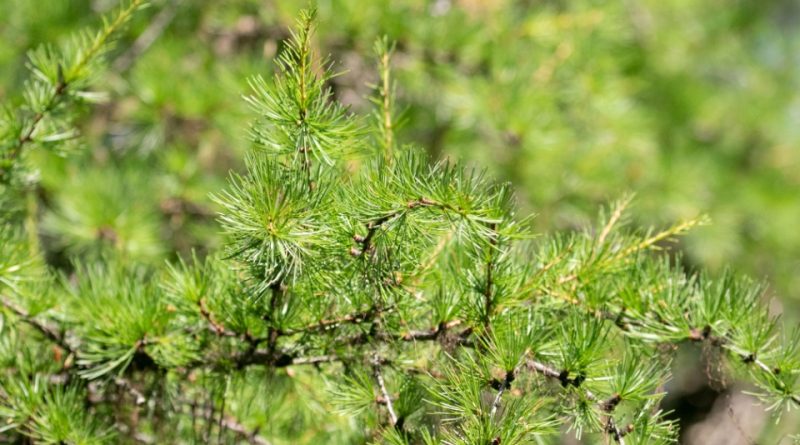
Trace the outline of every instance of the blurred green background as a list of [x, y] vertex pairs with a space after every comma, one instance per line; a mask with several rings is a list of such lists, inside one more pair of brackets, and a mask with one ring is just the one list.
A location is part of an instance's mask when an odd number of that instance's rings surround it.
[[[718, 270], [726, 265], [767, 281], [773, 294], [791, 303], [800, 297], [800, 4], [793, 0], [633, 0], [613, 2], [582, 0], [407, 0], [403, 1], [319, 0], [320, 21], [316, 44], [343, 73], [333, 81], [337, 96], [358, 111], [367, 108], [368, 84], [376, 79], [371, 44], [382, 33], [397, 41], [395, 65], [399, 99], [405, 118], [400, 140], [426, 146], [434, 156], [468, 160], [515, 184], [524, 213], [534, 212], [536, 229], [545, 232], [590, 224], [600, 206], [629, 192], [638, 194], [633, 214], [638, 225], [662, 224], [707, 212], [714, 224], [694, 231], [681, 245], [688, 266]], [[100, 82], [111, 94], [109, 102], [91, 111], [84, 122], [85, 149], [76, 158], [38, 158], [44, 202], [42, 233], [60, 241], [48, 247], [55, 261], [65, 254], [96, 251], [109, 243], [138, 260], [155, 261], [193, 247], [209, 249], [219, 242], [208, 192], [218, 190], [229, 168], [239, 167], [250, 115], [241, 98], [249, 75], [272, 72], [272, 60], [304, 0], [158, 0], [136, 20], [113, 55], [112, 72]], [[13, 99], [25, 77], [25, 51], [41, 43], [63, 40], [69, 31], [96, 24], [98, 15], [116, 4], [107, 0], [70, 0], [56, 1], [4, 0], [0, 20], [0, 77], [0, 100]], [[94, 209], [89, 204], [89, 195], [99, 195], [106, 204]]]
[[[767, 281], [778, 312], [784, 304], [792, 314], [800, 307], [800, 5], [796, 0], [630, 0], [610, 2], [586, 0], [320, 0], [316, 48], [329, 56], [341, 74], [331, 82], [339, 99], [358, 111], [368, 110], [369, 83], [376, 81], [373, 41], [384, 33], [397, 42], [394, 66], [405, 124], [399, 132], [400, 141], [425, 146], [433, 156], [463, 159], [515, 184], [523, 214], [536, 213], [533, 223], [541, 233], [590, 225], [601, 207], [630, 192], [637, 195], [631, 215], [636, 225], [665, 225], [681, 218], [707, 213], [713, 221], [680, 241], [687, 268], [732, 269]], [[68, 268], [71, 255], [98, 256], [112, 250], [131, 261], [158, 264], [194, 249], [209, 251], [219, 247], [220, 237], [209, 193], [222, 189], [229, 169], [240, 169], [251, 114], [241, 97], [250, 75], [271, 75], [272, 61], [304, 1], [274, 0], [153, 0], [153, 7], [138, 16], [112, 55], [110, 72], [99, 81], [100, 88], [111, 93], [106, 104], [86, 110], [82, 124], [82, 149], [65, 158], [38, 152], [30, 160], [39, 172], [38, 211], [42, 244], [52, 265]], [[0, 102], [14, 101], [27, 74], [24, 53], [42, 43], [61, 41], [72, 31], [97, 24], [98, 16], [117, 4], [108, 0], [1, 0], [0, 17]], [[682, 385], [685, 396], [674, 405], [683, 413], [694, 408], [679, 405], [708, 389]], [[710, 441], [705, 433], [700, 443], [734, 443]]]

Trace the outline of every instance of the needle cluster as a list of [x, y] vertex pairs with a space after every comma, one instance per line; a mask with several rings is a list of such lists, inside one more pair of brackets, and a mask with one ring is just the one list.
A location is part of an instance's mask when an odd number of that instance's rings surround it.
[[[669, 444], [677, 441], [678, 428], [660, 408], [674, 350], [680, 344], [703, 345], [737, 377], [749, 381], [766, 407], [777, 414], [800, 405], [800, 333], [786, 333], [764, 305], [761, 286], [732, 274], [716, 277], [686, 272], [663, 247], [705, 219], [685, 220], [665, 229], [641, 231], [626, 225], [627, 198], [611, 206], [594, 228], [535, 237], [517, 212], [510, 184], [497, 183], [480, 170], [447, 159], [433, 163], [421, 149], [397, 144], [390, 44], [380, 43], [375, 120], [361, 119], [337, 102], [329, 85], [331, 65], [313, 50], [314, 11], [302, 13], [278, 61], [279, 72], [271, 82], [256, 76], [246, 97], [256, 116], [244, 172], [231, 174], [226, 188], [214, 195], [226, 244], [219, 252], [174, 261], [162, 267], [78, 251], [68, 272], [49, 266], [16, 219], [3, 220], [0, 240], [0, 441], [29, 439], [41, 443], [178, 442], [454, 444], [503, 445], [555, 442], [567, 432], [590, 443]], [[74, 135], [65, 119], [76, 102], [86, 98], [90, 75], [112, 35], [140, 5], [135, 0], [109, 19], [98, 34], [89, 34], [59, 53], [49, 47], [32, 53], [30, 91], [1, 125], [2, 175], [11, 189], [29, 143], [60, 146]]]

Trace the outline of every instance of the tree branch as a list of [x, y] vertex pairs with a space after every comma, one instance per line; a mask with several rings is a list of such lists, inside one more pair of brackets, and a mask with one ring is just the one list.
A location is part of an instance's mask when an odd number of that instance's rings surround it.
[[422, 198], [414, 200], [408, 201], [405, 208], [392, 211], [367, 223], [366, 224], [367, 232], [366, 236], [354, 235], [354, 240], [360, 245], [360, 249], [354, 249], [350, 251], [353, 256], [361, 257], [372, 248], [372, 241], [377, 232], [383, 225], [392, 220], [401, 216], [408, 211], [418, 208], [436, 206], [442, 207], [443, 205], [426, 198]]
[[[740, 359], [746, 364], [754, 364], [763, 372], [775, 378], [780, 372], [780, 370], [773, 369], [754, 355], [741, 353], [730, 347], [731, 341], [730, 337], [715, 335], [712, 331], [711, 326], [707, 325], [701, 329], [697, 328], [690, 329], [685, 339], [692, 342], [707, 342], [713, 346], [727, 351]], [[634, 326], [646, 328], [645, 324], [640, 320], [631, 319], [625, 315], [624, 310], [617, 313], [609, 311], [602, 311], [598, 314], [603, 317], [614, 321], [614, 325], [626, 334], [630, 335], [631, 333], [629, 326]], [[667, 320], [648, 318], [649, 320], [667, 327], [674, 328]], [[800, 406], [800, 395], [793, 394], [788, 398], [797, 405]], [[582, 309], [589, 310], [587, 307]], [[782, 386], [784, 382], [780, 382]]]
[[[584, 396], [588, 400], [596, 404], [601, 411], [605, 413], [606, 421], [606, 430], [619, 445], [624, 445], [624, 437], [628, 431], [619, 430], [613, 418], [612, 413], [621, 400], [618, 393], [606, 400], [599, 400], [595, 394], [585, 388], [582, 389]], [[528, 368], [546, 377], [559, 381], [563, 387], [569, 386], [580, 387], [584, 379], [579, 376], [571, 379], [568, 376], [568, 371], [559, 371], [549, 365], [531, 359], [526, 362]]]
[[214, 320], [213, 316], [207, 307], [204, 298], [199, 298], [198, 303], [199, 311], [202, 317], [206, 320], [209, 325], [209, 329], [211, 329], [218, 336], [234, 337], [238, 337], [238, 334], [225, 328], [225, 326], [215, 320]]
[[144, 32], [141, 33], [133, 43], [129, 49], [114, 61], [113, 67], [116, 71], [121, 72], [127, 71], [140, 55], [144, 53], [161, 35], [173, 20], [177, 12], [179, 6], [182, 0], [173, 0], [158, 13]]
[[502, 397], [506, 390], [510, 388], [515, 376], [516, 368], [506, 373], [504, 380], [500, 384], [492, 404], [490, 412], [490, 420], [493, 421], [502, 399]]
[[256, 350], [251, 353], [246, 353], [235, 360], [237, 367], [243, 367], [253, 365], [266, 365], [275, 368], [282, 368], [299, 365], [316, 365], [335, 362], [343, 360], [340, 356], [333, 354], [327, 354], [315, 356], [298, 356], [287, 353], [276, 354], [275, 351], [267, 350]]
[[128, 392], [133, 398], [136, 405], [142, 405], [146, 402], [146, 398], [143, 393], [136, 389], [133, 385], [128, 379], [121, 377], [117, 377], [112, 380], [114, 384]]
[[257, 430], [253, 431], [249, 431], [231, 415], [226, 415], [220, 424], [224, 428], [231, 431], [244, 438], [252, 445], [271, 445], [271, 442], [257, 434]]
[[454, 320], [446, 323], [441, 323], [435, 327], [427, 330], [412, 330], [394, 337], [396, 339], [404, 341], [415, 341], [436, 340], [441, 335], [451, 328], [461, 325], [463, 322], [460, 320]]
[[[332, 319], [326, 320], [311, 324], [301, 328], [291, 329], [281, 331], [281, 335], [291, 335], [303, 333], [323, 331], [334, 329], [343, 324], [356, 324], [370, 321], [370, 320], [375, 314], [376, 308], [373, 307], [366, 310]], [[393, 305], [383, 309], [380, 312], [385, 312], [393, 309]]]
[[62, 333], [57, 329], [43, 322], [31, 317], [24, 309], [18, 306], [5, 296], [0, 296], [0, 304], [1, 304], [13, 312], [24, 322], [34, 328], [50, 340], [66, 351], [70, 352], [74, 352], [73, 348], [67, 343]]
[[[72, 80], [64, 76], [63, 66], [59, 64], [57, 68], [57, 79], [51, 94], [42, 109], [35, 113], [27, 128], [22, 132], [14, 146], [4, 156], [5, 160], [10, 161], [9, 165], [0, 167], [0, 179], [6, 179], [26, 144], [33, 141], [33, 136], [43, 119], [57, 107], [65, 95]], [[80, 71], [99, 53], [112, 35], [129, 20], [135, 10], [139, 8], [144, 0], [132, 0], [127, 8], [119, 12], [112, 22], [96, 35], [90, 47], [80, 53], [80, 57], [71, 68], [71, 72]]]

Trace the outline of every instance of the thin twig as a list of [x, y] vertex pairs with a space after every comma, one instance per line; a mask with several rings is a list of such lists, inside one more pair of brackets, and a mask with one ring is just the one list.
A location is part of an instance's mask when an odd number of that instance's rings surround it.
[[385, 385], [384, 379], [380, 370], [380, 366], [376, 363], [374, 366], [374, 375], [377, 382], [387, 409], [391, 422], [391, 426], [396, 426], [398, 422], [398, 417], [394, 409], [391, 397], [388, 392]]
[[[597, 396], [589, 390], [582, 388], [583, 394], [586, 399], [596, 404], [601, 411], [606, 414], [606, 428], [607, 432], [611, 433], [613, 439], [620, 445], [624, 445], [624, 436], [628, 433], [624, 430], [620, 430], [613, 419], [612, 413], [621, 400], [618, 394], [613, 395], [612, 397], [606, 400], [599, 400]], [[568, 378], [568, 371], [559, 371], [555, 368], [549, 365], [531, 359], [526, 362], [528, 368], [546, 377], [559, 381], [563, 387], [569, 386], [580, 387], [585, 378], [579, 376], [574, 378]]]
[[113, 69], [118, 72], [123, 72], [128, 70], [138, 58], [142, 54], [160, 37], [175, 17], [179, 6], [182, 0], [173, 0], [166, 6], [154, 17], [146, 30], [140, 34], [127, 51], [118, 57], [113, 64]]
[[547, 377], [552, 378], [558, 379], [561, 377], [561, 373], [553, 368], [549, 366], [534, 360], [528, 360], [527, 364], [529, 368]]
[[142, 405], [146, 402], [146, 398], [142, 392], [135, 388], [131, 382], [127, 379], [122, 377], [116, 377], [113, 381], [114, 384], [128, 392], [133, 398], [136, 405]]
[[[251, 431], [247, 428], [237, 419], [233, 415], [229, 414], [222, 417], [221, 423], [219, 421], [219, 426], [232, 432], [245, 439], [250, 445], [271, 445], [271, 442], [258, 434], [258, 429]], [[206, 421], [206, 425], [213, 425], [214, 410], [210, 407], [206, 407], [200, 411], [200, 417]], [[195, 404], [186, 400], [179, 402], [183, 405], [187, 405], [191, 408]]]
[[220, 409], [219, 420], [219, 425], [217, 437], [217, 442], [222, 444], [222, 432], [224, 427], [223, 422], [224, 424], [225, 413], [227, 401], [227, 394], [229, 383], [230, 375], [225, 377], [225, 385], [222, 394], [222, 400]]
[[244, 367], [250, 365], [267, 365], [276, 368], [282, 368], [299, 365], [316, 365], [335, 362], [343, 360], [340, 356], [333, 354], [329, 354], [314, 356], [295, 356], [291, 354], [285, 353], [276, 354], [275, 351], [267, 350], [256, 350], [251, 353], [243, 355], [236, 360], [236, 364], [240, 367]]
[[502, 397], [506, 390], [510, 388], [512, 382], [513, 382], [516, 371], [516, 368], [506, 373], [504, 380], [500, 384], [498, 390], [492, 404], [490, 412], [490, 420], [493, 421], [497, 411], [501, 403]]
[[485, 311], [484, 328], [487, 333], [490, 328], [491, 317], [494, 311], [494, 300], [493, 289], [494, 283], [493, 274], [495, 265], [494, 262], [494, 250], [496, 249], [498, 241], [497, 226], [496, 222], [489, 225], [491, 232], [488, 249], [486, 266], [485, 267], [485, 280], [484, 299]]
[[199, 298], [198, 303], [199, 311], [201, 315], [209, 324], [209, 328], [219, 336], [234, 337], [239, 336], [236, 333], [225, 328], [225, 326], [215, 320], [212, 314], [209, 309], [208, 309], [204, 298]]
[[[369, 308], [369, 309], [359, 312], [342, 316], [334, 319], [322, 320], [316, 323], [310, 324], [301, 328], [282, 330], [280, 335], [293, 335], [295, 334], [330, 330], [344, 324], [356, 324], [369, 321], [374, 316], [375, 308]], [[383, 312], [393, 309], [393, 305], [380, 310]]]
[[281, 281], [279, 280], [270, 285], [271, 293], [271, 298], [269, 304], [269, 310], [263, 319], [268, 323], [267, 342], [268, 352], [274, 357], [277, 347], [278, 339], [281, 331], [274, 326], [275, 316], [279, 306], [283, 303], [283, 298], [285, 295], [285, 290]]
[[390, 76], [391, 72], [391, 63], [392, 49], [385, 40], [379, 52], [379, 66], [381, 81], [381, 85], [379, 89], [379, 93], [381, 100], [381, 119], [385, 157], [388, 162], [392, 161], [394, 142], [394, 126], [392, 116], [392, 84]]
[[[711, 330], [711, 326], [708, 325], [702, 328], [692, 328], [684, 339], [693, 342], [708, 342], [713, 346], [726, 350], [730, 353], [738, 357], [746, 364], [754, 364], [765, 373], [773, 377], [780, 373], [780, 369], [773, 369], [754, 355], [742, 353], [731, 348], [731, 339], [725, 336], [714, 335]], [[630, 326], [645, 327], [646, 325], [642, 320], [632, 320], [626, 317], [623, 311], [616, 313], [609, 311], [592, 311], [588, 308], [582, 308], [591, 313], [614, 321], [614, 325], [626, 334], [631, 335]], [[649, 318], [647, 321], [651, 321], [670, 328], [676, 328], [666, 320]], [[800, 406], [800, 395], [794, 394], [788, 398], [797, 405]]]
[[0, 304], [1, 304], [16, 314], [24, 322], [37, 330], [50, 340], [66, 351], [70, 352], [74, 352], [73, 348], [67, 343], [63, 335], [55, 328], [30, 316], [24, 309], [18, 306], [5, 296], [0, 296]]
[[636, 244], [622, 251], [616, 255], [608, 259], [605, 263], [613, 263], [613, 262], [626, 257], [632, 254], [649, 248], [661, 241], [686, 232], [694, 227], [705, 224], [707, 219], [704, 217], [697, 218], [683, 221]]
[[[47, 100], [44, 107], [36, 113], [25, 131], [21, 134], [16, 143], [7, 153], [4, 157], [7, 160], [12, 161], [10, 166], [4, 167], [0, 172], [0, 178], [6, 177], [13, 166], [14, 161], [20, 156], [25, 145], [34, 140], [34, 134], [44, 118], [57, 107], [65, 95], [72, 79], [66, 79], [62, 67], [59, 63], [56, 83], [52, 93]], [[80, 57], [71, 68], [73, 73], [83, 69], [102, 49], [111, 36], [130, 18], [134, 11], [140, 7], [144, 0], [132, 0], [126, 9], [119, 11], [114, 21], [104, 28], [95, 38], [91, 46], [80, 53]]]
[[258, 431], [249, 431], [231, 415], [225, 417], [221, 423], [222, 427], [231, 431], [246, 439], [251, 445], [271, 445], [271, 442], [256, 433]]
[[352, 255], [359, 257], [370, 251], [372, 247], [372, 241], [378, 230], [386, 223], [401, 216], [410, 210], [427, 207], [435, 207], [446, 208], [446, 206], [426, 198], [421, 198], [409, 201], [405, 207], [400, 209], [389, 212], [384, 215], [366, 223], [367, 235], [362, 237], [358, 235], [354, 236], [354, 240], [360, 244], [360, 249], [351, 250]]
[[612, 434], [612, 438], [620, 445], [625, 445], [624, 436], [625, 436], [625, 432], [619, 429], [619, 428], [611, 415], [607, 417], [606, 427], [607, 431]]
[[619, 221], [622, 215], [632, 200], [632, 196], [628, 196], [621, 201], [616, 205], [614, 210], [611, 216], [606, 224], [602, 230], [597, 240], [596, 245], [601, 247], [610, 233], [615, 224]]
[[412, 330], [394, 337], [403, 341], [432, 340], [438, 339], [441, 334], [454, 327], [461, 325], [463, 322], [460, 320], [454, 320], [446, 323], [441, 323], [432, 329], [424, 330]]

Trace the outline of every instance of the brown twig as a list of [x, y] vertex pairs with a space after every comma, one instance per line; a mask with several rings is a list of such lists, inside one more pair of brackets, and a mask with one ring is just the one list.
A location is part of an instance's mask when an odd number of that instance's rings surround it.
[[[619, 445], [624, 445], [624, 437], [630, 429], [620, 430], [613, 419], [612, 413], [616, 407], [622, 400], [619, 394], [614, 394], [611, 398], [604, 400], [599, 400], [596, 395], [587, 389], [582, 389], [585, 398], [590, 401], [596, 404], [606, 417], [606, 430]], [[569, 386], [580, 387], [585, 378], [580, 375], [574, 378], [570, 378], [568, 370], [560, 371], [549, 365], [531, 359], [526, 362], [528, 369], [532, 370], [546, 377], [559, 381], [563, 387]]]
[[[0, 178], [5, 178], [27, 143], [32, 142], [34, 134], [45, 116], [57, 107], [66, 93], [72, 79], [65, 78], [63, 67], [60, 63], [57, 67], [57, 80], [52, 93], [42, 109], [35, 113], [31, 121], [18, 139], [16, 144], [3, 157], [10, 162], [9, 166], [1, 167]], [[113, 34], [128, 20], [135, 10], [139, 8], [144, 0], [132, 0], [126, 9], [122, 10], [110, 24], [99, 33], [90, 47], [80, 53], [80, 57], [74, 65], [70, 67], [73, 72], [81, 70], [102, 50], [103, 46]]]
[[224, 417], [220, 425], [224, 428], [231, 431], [244, 438], [252, 445], [271, 445], [271, 442], [259, 435], [257, 430], [253, 431], [248, 431], [247, 428], [240, 423], [232, 416], [229, 415]]
[[199, 298], [198, 303], [199, 311], [201, 315], [208, 323], [211, 330], [216, 333], [217, 336], [238, 337], [238, 334], [225, 328], [223, 325], [215, 320], [212, 314], [207, 307], [206, 303], [204, 298]]
[[134, 386], [128, 379], [121, 377], [116, 377], [113, 381], [114, 384], [128, 392], [133, 398], [136, 405], [142, 405], [146, 402], [146, 398], [143, 393], [136, 388]]
[[410, 210], [420, 208], [436, 206], [440, 207], [444, 207], [443, 205], [423, 197], [418, 199], [409, 201], [404, 208], [392, 211], [367, 223], [366, 224], [367, 232], [366, 236], [355, 235], [353, 238], [360, 246], [360, 248], [355, 248], [350, 252], [354, 256], [360, 257], [372, 249], [372, 242], [378, 231], [383, 225], [392, 220], [401, 216]]
[[236, 359], [236, 363], [239, 367], [243, 367], [251, 365], [267, 365], [276, 368], [282, 368], [299, 365], [316, 365], [335, 362], [343, 360], [340, 356], [333, 354], [326, 354], [315, 356], [299, 356], [288, 353], [277, 353], [271, 350], [256, 350], [250, 353], [246, 353]]
[[67, 343], [62, 333], [57, 329], [45, 323], [30, 316], [26, 310], [18, 306], [5, 296], [0, 296], [0, 304], [1, 304], [13, 312], [24, 322], [34, 328], [50, 340], [66, 351], [70, 352], [74, 352], [73, 348]]
[[282, 280], [278, 280], [270, 285], [271, 293], [271, 298], [269, 304], [269, 309], [267, 313], [264, 317], [264, 321], [268, 322], [267, 343], [268, 351], [274, 358], [277, 348], [278, 339], [281, 334], [280, 330], [274, 326], [275, 316], [279, 306], [283, 303], [283, 299], [285, 295], [285, 290], [281, 281]]
[[[313, 332], [324, 331], [334, 329], [343, 324], [357, 324], [369, 321], [375, 314], [376, 308], [373, 307], [363, 311], [352, 314], [345, 315], [334, 319], [322, 320], [316, 323], [310, 324], [305, 327], [281, 331], [281, 335], [290, 335]], [[381, 310], [384, 312], [393, 309], [393, 305]]]
[[436, 340], [441, 335], [451, 328], [461, 325], [463, 322], [460, 320], [454, 320], [446, 323], [441, 323], [435, 327], [427, 330], [412, 330], [397, 336], [394, 338], [404, 341], [415, 341]]

